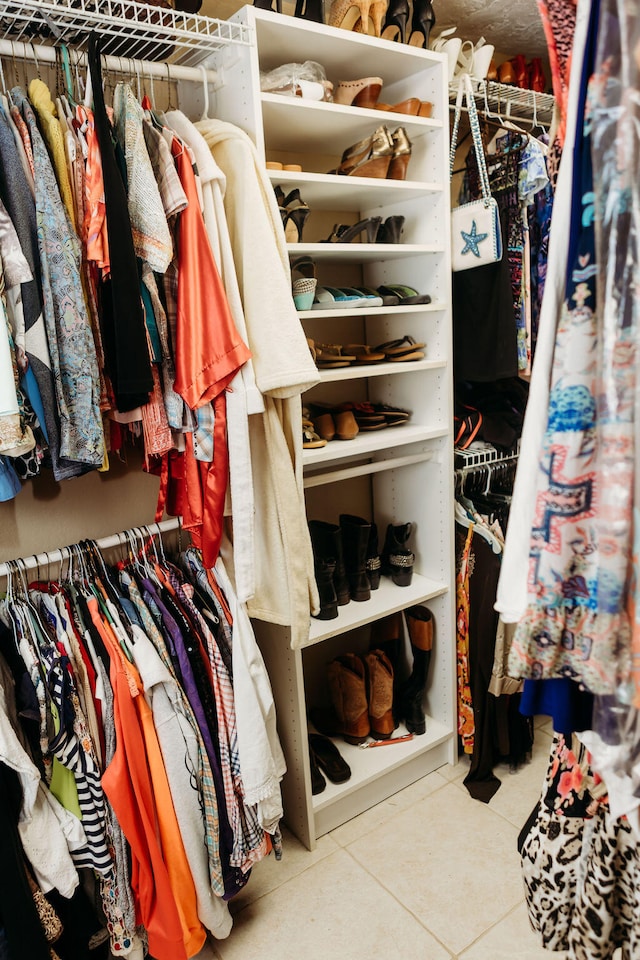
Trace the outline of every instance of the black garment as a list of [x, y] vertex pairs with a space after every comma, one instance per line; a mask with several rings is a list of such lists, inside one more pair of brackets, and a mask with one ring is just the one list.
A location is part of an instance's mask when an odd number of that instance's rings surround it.
[[[55, 944], [55, 950], [61, 960], [105, 960], [110, 954], [108, 947], [108, 937], [98, 936], [103, 929], [92, 904], [83, 887], [79, 885], [70, 899], [63, 898], [55, 889], [46, 894], [47, 899], [55, 910], [62, 923], [63, 932]], [[93, 950], [89, 947], [95, 937], [99, 944]]]
[[22, 792], [18, 775], [0, 761], [0, 927], [3, 927], [6, 940], [6, 954], [13, 960], [50, 960], [49, 949], [28, 882], [24, 854], [17, 827], [22, 800]]
[[516, 376], [492, 382], [456, 382], [456, 403], [473, 407], [482, 413], [482, 423], [476, 437], [502, 449], [511, 450], [521, 436], [529, 389], [527, 382]]
[[153, 384], [140, 291], [140, 284], [128, 210], [126, 191], [116, 160], [111, 127], [106, 111], [102, 89], [102, 77], [100, 57], [100, 40], [93, 33], [90, 38], [88, 59], [93, 89], [95, 124], [102, 160], [111, 274], [110, 279], [101, 285], [100, 298], [103, 311], [104, 341], [107, 363], [119, 410], [124, 412], [146, 403]]
[[507, 224], [505, 218], [501, 218], [501, 229], [504, 254], [501, 261], [453, 273], [454, 369], [455, 380], [490, 381], [518, 375], [517, 339], [509, 264], [506, 252], [508, 247]]
[[[471, 547], [471, 571], [469, 581], [469, 661], [470, 685], [475, 727], [474, 747], [469, 772], [463, 782], [473, 798], [488, 803], [500, 787], [501, 782], [492, 772], [497, 753], [496, 698], [488, 692], [493, 668], [498, 615], [492, 607], [495, 601], [500, 565], [500, 555], [494, 554], [490, 544], [479, 534], [474, 532]], [[466, 538], [466, 529], [456, 525], [457, 538]]]

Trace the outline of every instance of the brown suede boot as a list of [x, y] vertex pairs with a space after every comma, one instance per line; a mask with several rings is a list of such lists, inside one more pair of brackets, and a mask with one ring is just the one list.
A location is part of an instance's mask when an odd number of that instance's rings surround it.
[[365, 687], [365, 669], [362, 659], [353, 653], [347, 653], [330, 662], [327, 669], [330, 692], [337, 721], [336, 733], [340, 734], [347, 743], [356, 744], [364, 742], [369, 734], [370, 730], [367, 699]]
[[377, 649], [366, 654], [364, 658], [367, 669], [367, 689], [369, 708], [370, 733], [373, 738], [379, 740], [389, 739], [395, 728], [393, 713], [393, 668], [389, 659], [382, 650]]

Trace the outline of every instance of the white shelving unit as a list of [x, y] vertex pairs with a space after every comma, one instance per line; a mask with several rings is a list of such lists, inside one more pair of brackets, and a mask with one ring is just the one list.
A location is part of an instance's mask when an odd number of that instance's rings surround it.
[[[323, 342], [376, 344], [409, 335], [426, 344], [424, 360], [323, 370], [320, 384], [302, 401], [355, 399], [397, 404], [413, 412], [407, 425], [359, 434], [354, 440], [303, 451], [304, 479], [309, 517], [337, 522], [340, 512], [358, 513], [377, 522], [381, 548], [388, 522], [415, 522], [412, 544], [416, 559], [412, 584], [402, 589], [384, 577], [368, 602], [347, 604], [333, 621], [310, 620], [310, 632], [303, 649], [291, 650], [289, 628], [260, 622], [254, 623], [276, 698], [279, 730], [289, 768], [283, 783], [285, 822], [309, 848], [326, 832], [455, 757], [455, 617], [454, 613], [452, 396], [448, 152], [448, 97], [445, 56], [245, 6], [231, 20], [255, 35], [256, 47], [236, 50], [224, 65], [224, 84], [215, 92], [215, 114], [238, 124], [254, 139], [261, 159], [300, 163], [303, 172], [269, 171], [270, 181], [287, 192], [297, 187], [312, 211], [301, 242], [289, 245], [290, 256], [309, 255], [317, 265], [319, 281], [337, 285], [404, 283], [432, 296], [430, 305], [308, 311], [299, 314], [308, 336]], [[358, 749], [336, 741], [352, 770], [352, 777], [339, 787], [330, 783], [322, 794], [312, 797], [307, 734], [309, 708], [326, 698], [325, 664], [341, 652], [368, 650], [371, 623], [416, 603], [427, 603], [435, 616], [436, 634], [429, 689], [426, 696], [427, 733], [407, 743], [379, 749]], [[426, 119], [260, 92], [259, 73], [292, 61], [320, 61], [332, 83], [374, 74], [384, 78], [381, 100], [392, 104], [414, 95], [434, 103], [433, 118]], [[413, 145], [406, 181], [330, 175], [347, 146], [371, 134], [381, 124], [404, 127]], [[404, 215], [405, 230], [400, 244], [322, 243], [333, 222], [355, 222], [363, 217]]]

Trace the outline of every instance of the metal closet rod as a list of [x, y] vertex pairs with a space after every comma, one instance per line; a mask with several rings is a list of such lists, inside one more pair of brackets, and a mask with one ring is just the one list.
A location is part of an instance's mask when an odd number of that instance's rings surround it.
[[[94, 541], [100, 549], [107, 549], [122, 545], [126, 542], [127, 535], [135, 536], [140, 534], [140, 531], [147, 531], [151, 534], [160, 534], [179, 529], [181, 525], [179, 518], [172, 518], [158, 523], [146, 524], [103, 538]], [[19, 559], [20, 565], [23, 569], [34, 569], [41, 566], [59, 563], [68, 558], [69, 546], [37, 555], [33, 555]], [[8, 576], [9, 571], [9, 564], [3, 561], [0, 565], [0, 578]]]
[[[146, 77], [150, 76], [167, 81], [185, 80], [203, 83], [206, 74], [207, 83], [215, 84], [219, 78], [218, 71], [198, 66], [193, 67], [171, 64], [166, 61], [150, 61], [102, 54], [102, 62], [109, 71], [134, 74], [141, 73]], [[0, 57], [32, 60], [35, 62], [56, 63], [56, 47], [48, 45], [36, 45], [2, 39], [0, 43]], [[75, 62], [86, 66], [87, 54], [72, 47]]]

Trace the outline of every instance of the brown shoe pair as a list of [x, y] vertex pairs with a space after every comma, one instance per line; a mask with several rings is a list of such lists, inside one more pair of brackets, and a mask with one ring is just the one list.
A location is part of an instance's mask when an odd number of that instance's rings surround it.
[[343, 654], [329, 663], [327, 673], [333, 711], [312, 710], [311, 720], [320, 732], [330, 736], [342, 736], [345, 741], [352, 744], [361, 744], [370, 736], [378, 740], [389, 739], [395, 728], [393, 716], [393, 670], [390, 660], [382, 650], [372, 650], [361, 657], [353, 653]]

